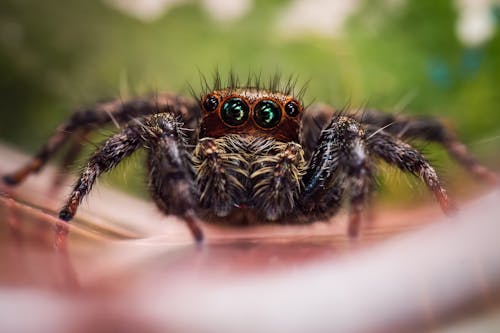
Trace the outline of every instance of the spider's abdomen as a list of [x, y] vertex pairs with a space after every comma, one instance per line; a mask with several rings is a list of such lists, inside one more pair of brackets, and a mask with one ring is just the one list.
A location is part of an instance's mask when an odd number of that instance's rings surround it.
[[195, 182], [198, 192], [198, 198], [200, 207], [220, 217], [226, 216], [233, 210], [242, 207], [246, 207], [253, 210], [256, 215], [268, 220], [276, 220], [283, 217], [295, 207], [297, 199], [302, 187], [301, 180], [306, 168], [306, 164], [301, 146], [293, 142], [283, 142], [277, 141], [270, 137], [257, 137], [246, 135], [227, 135], [217, 138], [201, 138], [193, 153], [192, 160], [195, 173]]

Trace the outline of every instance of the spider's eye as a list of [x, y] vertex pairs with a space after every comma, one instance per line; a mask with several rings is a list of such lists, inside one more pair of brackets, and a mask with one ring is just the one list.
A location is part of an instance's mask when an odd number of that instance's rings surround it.
[[297, 103], [293, 101], [289, 101], [285, 106], [285, 111], [289, 116], [294, 117], [298, 115], [299, 111], [299, 107]]
[[209, 112], [213, 111], [218, 107], [219, 101], [217, 97], [213, 95], [208, 95], [210, 96], [207, 96], [203, 103], [203, 106], [206, 111]]
[[221, 116], [224, 122], [232, 126], [237, 126], [243, 124], [248, 119], [249, 113], [249, 108], [247, 104], [243, 99], [239, 98], [230, 98], [223, 103], [221, 110]]
[[271, 128], [276, 126], [280, 122], [281, 116], [281, 112], [280, 108], [277, 103], [271, 100], [263, 100], [258, 102], [254, 109], [254, 119], [258, 125], [264, 128]]

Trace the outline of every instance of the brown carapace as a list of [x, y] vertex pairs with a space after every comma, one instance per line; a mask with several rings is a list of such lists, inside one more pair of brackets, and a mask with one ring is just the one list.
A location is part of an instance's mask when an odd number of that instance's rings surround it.
[[276, 79], [265, 89], [258, 84], [239, 85], [233, 76], [224, 88], [216, 75], [215, 85], [209, 88], [196, 100], [169, 93], [124, 101], [114, 100], [78, 110], [60, 126], [28, 164], [3, 178], [8, 185], [20, 184], [29, 174], [39, 171], [68, 141], [70, 148], [64, 160], [65, 167], [73, 163], [82, 145], [81, 139], [97, 128], [114, 123], [120, 124], [121, 130], [107, 139], [89, 159], [59, 215], [64, 222], [72, 219], [84, 197], [88, 194], [99, 175], [112, 169], [125, 158], [141, 148], [147, 150], [148, 184], [152, 198], [162, 212], [183, 217], [197, 242], [202, 241], [203, 234], [197, 222], [201, 220], [233, 224], [258, 223], [309, 223], [334, 216], [345, 200], [348, 204], [348, 232], [351, 237], [358, 235], [362, 215], [374, 188], [373, 181], [379, 160], [420, 177], [446, 213], [454, 209], [434, 169], [424, 157], [406, 142], [414, 139], [439, 143], [474, 176], [489, 183], [498, 183], [497, 175], [479, 164], [450, 130], [432, 117], [414, 117], [391, 114], [369, 109], [356, 112], [338, 111], [324, 104], [314, 104], [306, 108], [301, 101], [302, 93], [293, 94], [293, 84], [286, 83], [280, 87]]

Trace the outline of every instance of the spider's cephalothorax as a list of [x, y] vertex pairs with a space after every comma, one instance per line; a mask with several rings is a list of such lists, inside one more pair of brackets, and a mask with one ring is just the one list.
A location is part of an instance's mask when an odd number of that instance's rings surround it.
[[185, 220], [196, 239], [201, 242], [202, 233], [196, 222], [200, 219], [233, 224], [277, 222], [284, 223], [305, 223], [334, 216], [344, 200], [348, 202], [350, 236], [357, 235], [363, 210], [370, 198], [377, 161], [382, 160], [402, 170], [420, 176], [446, 213], [453, 208], [434, 169], [419, 152], [404, 141], [411, 139], [434, 141], [443, 145], [454, 158], [475, 176], [491, 183], [498, 183], [497, 175], [481, 166], [467, 151], [454, 134], [432, 118], [418, 118], [393, 115], [373, 110], [351, 113], [347, 111], [339, 112], [323, 104], [317, 104], [304, 108], [299, 96], [293, 94], [289, 84], [281, 91], [274, 85], [266, 89], [250, 85], [243, 87], [231, 83], [228, 88], [222, 88], [218, 79], [216, 86], [208, 91], [197, 101], [171, 94], [166, 94], [126, 101], [111, 101], [78, 111], [62, 124], [34, 158], [24, 167], [9, 175], [4, 176], [4, 181], [11, 185], [19, 184], [29, 174], [39, 171], [45, 164], [69, 139], [72, 143], [63, 161], [65, 167], [73, 162], [81, 148], [81, 139], [95, 129], [112, 123], [125, 124], [120, 132], [110, 137], [90, 158], [59, 216], [63, 220], [68, 221], [73, 218], [82, 199], [88, 194], [99, 175], [111, 169], [140, 147], [148, 151], [149, 186], [152, 197], [163, 212], [179, 216]]

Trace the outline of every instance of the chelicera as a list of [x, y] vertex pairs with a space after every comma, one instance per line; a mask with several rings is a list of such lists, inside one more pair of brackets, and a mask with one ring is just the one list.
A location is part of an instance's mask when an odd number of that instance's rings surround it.
[[358, 236], [361, 219], [374, 188], [373, 182], [378, 162], [383, 161], [422, 180], [446, 213], [454, 208], [434, 168], [408, 141], [414, 139], [439, 143], [475, 177], [491, 183], [497, 183], [497, 175], [479, 164], [450, 130], [432, 117], [414, 117], [390, 114], [368, 108], [359, 112], [339, 111], [325, 104], [314, 104], [306, 108], [290, 82], [281, 86], [274, 80], [265, 88], [256, 80], [240, 85], [234, 77], [225, 87], [218, 76], [213, 87], [207, 87], [197, 100], [169, 93], [124, 101], [114, 100], [78, 110], [60, 126], [28, 164], [3, 178], [8, 185], [20, 184], [29, 174], [38, 172], [65, 144], [71, 145], [62, 163], [66, 166], [73, 163], [83, 144], [78, 139], [94, 130], [113, 123], [120, 123], [121, 129], [105, 141], [89, 159], [59, 215], [60, 219], [68, 221], [74, 217], [82, 200], [90, 191], [99, 175], [112, 169], [125, 158], [141, 148], [147, 150], [148, 185], [152, 198], [162, 212], [179, 216], [186, 222], [196, 240], [201, 241], [203, 237], [198, 221], [234, 224], [269, 223], [307, 223], [332, 218], [346, 201], [348, 209], [348, 234], [352, 237]]

